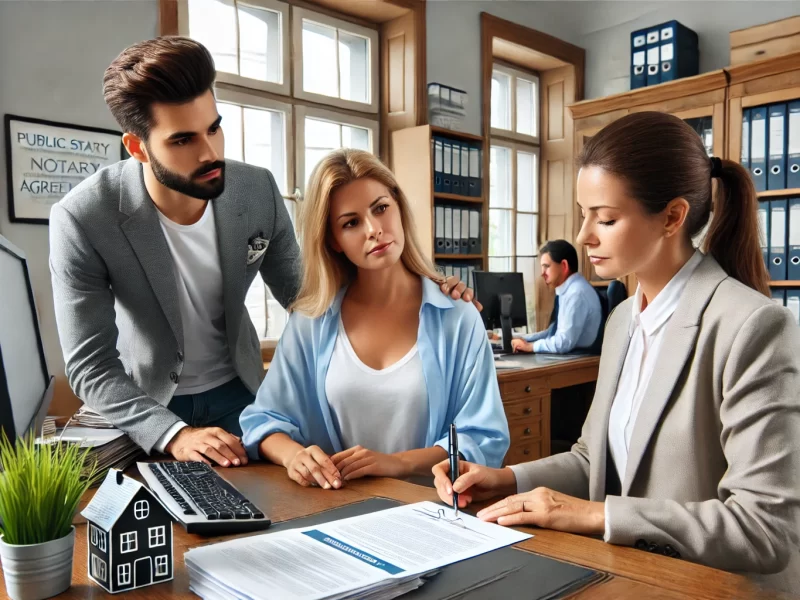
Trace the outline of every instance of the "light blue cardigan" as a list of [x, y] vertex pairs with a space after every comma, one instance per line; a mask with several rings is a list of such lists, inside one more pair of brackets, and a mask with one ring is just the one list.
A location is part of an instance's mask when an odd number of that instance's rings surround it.
[[[500, 397], [493, 356], [484, 326], [477, 310], [472, 304], [445, 296], [434, 281], [424, 278], [418, 337], [418, 347], [427, 388], [429, 405], [426, 447], [441, 446], [447, 451], [449, 425], [454, 421], [458, 429], [459, 450], [468, 461], [494, 467], [500, 466], [509, 446], [509, 429]], [[343, 287], [324, 315], [314, 320], [293, 312], [281, 338], [267, 374], [253, 403], [240, 416], [244, 444], [251, 459], [259, 459], [258, 445], [266, 436], [281, 431], [303, 446], [316, 445], [330, 455], [344, 450], [333, 422], [325, 391], [325, 382], [337, 335], [341, 306], [345, 291]]]

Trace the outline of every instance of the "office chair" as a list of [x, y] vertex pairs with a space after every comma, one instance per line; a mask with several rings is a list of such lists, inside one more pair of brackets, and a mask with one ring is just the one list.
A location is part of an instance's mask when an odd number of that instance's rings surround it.
[[607, 310], [604, 316], [607, 318], [617, 305], [624, 301], [628, 296], [625, 284], [617, 280], [610, 281], [606, 291], [607, 303]]

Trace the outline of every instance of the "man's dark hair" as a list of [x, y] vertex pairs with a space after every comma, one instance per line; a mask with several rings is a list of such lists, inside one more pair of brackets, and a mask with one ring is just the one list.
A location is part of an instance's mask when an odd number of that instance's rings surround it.
[[146, 142], [153, 124], [151, 106], [155, 103], [180, 104], [188, 102], [212, 90], [216, 73], [213, 59], [209, 51], [201, 44], [189, 38], [177, 36], [164, 36], [134, 44], [123, 51], [104, 72], [103, 92], [106, 103], [114, 117], [124, 132], [131, 132]]
[[561, 239], [549, 241], [542, 246], [539, 252], [540, 256], [546, 253], [550, 255], [553, 261], [560, 264], [564, 260], [566, 260], [571, 274], [578, 272], [578, 258], [576, 249], [568, 241]]

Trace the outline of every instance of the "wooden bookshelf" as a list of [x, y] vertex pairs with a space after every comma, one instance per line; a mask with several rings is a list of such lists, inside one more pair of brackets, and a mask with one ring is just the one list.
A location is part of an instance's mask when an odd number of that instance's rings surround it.
[[476, 204], [482, 204], [483, 202], [481, 197], [466, 196], [454, 194], [438, 192], [434, 192], [434, 199], [451, 202], [460, 202]]
[[431, 125], [430, 130], [432, 134], [438, 135], [450, 138], [458, 139], [464, 141], [483, 142], [483, 137], [476, 135]]
[[438, 253], [434, 255], [435, 260], [479, 260], [483, 259], [483, 254], [438, 254]]
[[793, 196], [800, 195], [800, 188], [791, 188], [792, 189], [762, 191], [758, 193], [759, 198], [771, 198], [778, 197]]

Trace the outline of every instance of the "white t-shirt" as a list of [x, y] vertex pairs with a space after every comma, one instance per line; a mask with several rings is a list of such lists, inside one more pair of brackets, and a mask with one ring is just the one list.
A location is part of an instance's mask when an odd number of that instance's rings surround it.
[[340, 319], [338, 334], [326, 378], [325, 389], [334, 422], [344, 449], [359, 445], [374, 451], [388, 454], [425, 447], [429, 416], [427, 389], [422, 364], [416, 344], [406, 355], [393, 365], [381, 370], [372, 369], [361, 361], [353, 349]]
[[199, 220], [191, 225], [180, 225], [158, 212], [161, 225], [171, 254], [184, 336], [184, 365], [175, 395], [184, 395], [202, 393], [235, 379], [236, 373], [231, 359], [227, 341], [223, 295], [223, 282], [220, 263], [214, 213], [211, 203], [207, 201], [205, 211]]

